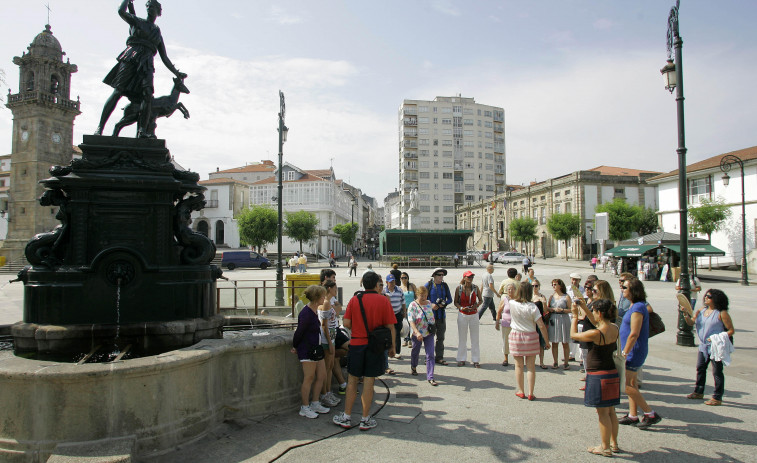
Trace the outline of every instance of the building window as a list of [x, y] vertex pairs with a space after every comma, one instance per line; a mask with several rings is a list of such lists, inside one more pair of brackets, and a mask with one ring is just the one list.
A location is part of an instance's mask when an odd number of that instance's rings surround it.
[[572, 211], [572, 205], [570, 202], [566, 202], [565, 204], [564, 202], [565, 209], [565, 213], [571, 213]]
[[703, 198], [709, 199], [712, 197], [711, 176], [707, 176], [702, 178], [688, 180], [688, 188], [689, 204], [699, 204]]

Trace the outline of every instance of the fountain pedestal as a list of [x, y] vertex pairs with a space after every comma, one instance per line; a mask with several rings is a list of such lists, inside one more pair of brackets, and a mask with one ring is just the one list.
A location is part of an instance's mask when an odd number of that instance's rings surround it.
[[199, 174], [175, 169], [163, 139], [135, 139], [85, 135], [81, 148], [83, 156], [69, 165], [51, 167], [52, 177], [40, 182], [47, 188], [39, 202], [57, 216], [62, 224], [51, 232], [38, 234], [26, 245], [26, 258], [32, 265], [19, 275], [25, 286], [23, 322], [13, 326], [17, 352], [82, 352], [101, 342], [130, 344], [147, 354], [188, 346], [206, 338], [220, 338], [223, 317], [216, 315], [216, 280], [222, 272], [210, 263], [215, 254], [215, 246], [206, 236], [192, 231], [189, 225], [191, 212], [204, 206], [203, 188], [198, 184]]

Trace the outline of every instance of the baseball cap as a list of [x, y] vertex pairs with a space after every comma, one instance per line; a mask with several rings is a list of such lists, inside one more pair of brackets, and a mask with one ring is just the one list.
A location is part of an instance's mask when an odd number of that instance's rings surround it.
[[468, 270], [463, 275], [464, 278], [470, 277], [475, 275], [472, 271]]
[[385, 280], [388, 284], [388, 282], [393, 282], [395, 281], [395, 277], [391, 274], [390, 274], [386, 276]]

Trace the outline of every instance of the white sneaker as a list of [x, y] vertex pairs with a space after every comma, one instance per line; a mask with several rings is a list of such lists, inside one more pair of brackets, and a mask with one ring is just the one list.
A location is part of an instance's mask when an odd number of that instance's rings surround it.
[[299, 413], [300, 416], [306, 417], [311, 419], [318, 418], [319, 414], [312, 410], [310, 406], [301, 406]]
[[333, 392], [329, 391], [326, 395], [331, 401], [333, 405], [329, 405], [332, 407], [337, 405], [341, 403], [341, 399], [334, 394]]
[[323, 406], [321, 403], [316, 401], [317, 402], [311, 402], [311, 403], [309, 408], [314, 412], [321, 414], [325, 414], [330, 412], [330, 408]]
[[361, 431], [366, 431], [376, 427], [377, 423], [375, 419], [371, 416], [370, 416], [365, 420], [361, 420], [359, 427]]
[[341, 428], [349, 429], [352, 427], [351, 420], [350, 416], [346, 415], [347, 414], [343, 412], [337, 414], [333, 416], [332, 421], [337, 425], [343, 427]]
[[325, 394], [320, 396], [320, 403], [328, 407], [332, 407], [336, 406], [340, 402], [334, 402], [334, 401], [329, 395], [329, 393]]

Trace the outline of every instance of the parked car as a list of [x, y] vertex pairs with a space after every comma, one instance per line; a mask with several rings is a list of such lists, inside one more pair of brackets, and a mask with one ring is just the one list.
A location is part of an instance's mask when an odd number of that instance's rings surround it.
[[271, 265], [270, 260], [256, 252], [242, 250], [240, 251], [227, 251], [223, 252], [221, 266], [233, 271], [237, 267], [242, 268], [258, 268], [265, 269]]
[[506, 253], [503, 251], [494, 251], [490, 254], [489, 259], [489, 261], [493, 263], [499, 262], [499, 258]]
[[[498, 256], [496, 262], [507, 264], [521, 264], [524, 258], [527, 257], [525, 254], [517, 252], [505, 252]], [[533, 265], [533, 261], [531, 258], [531, 262]]]

